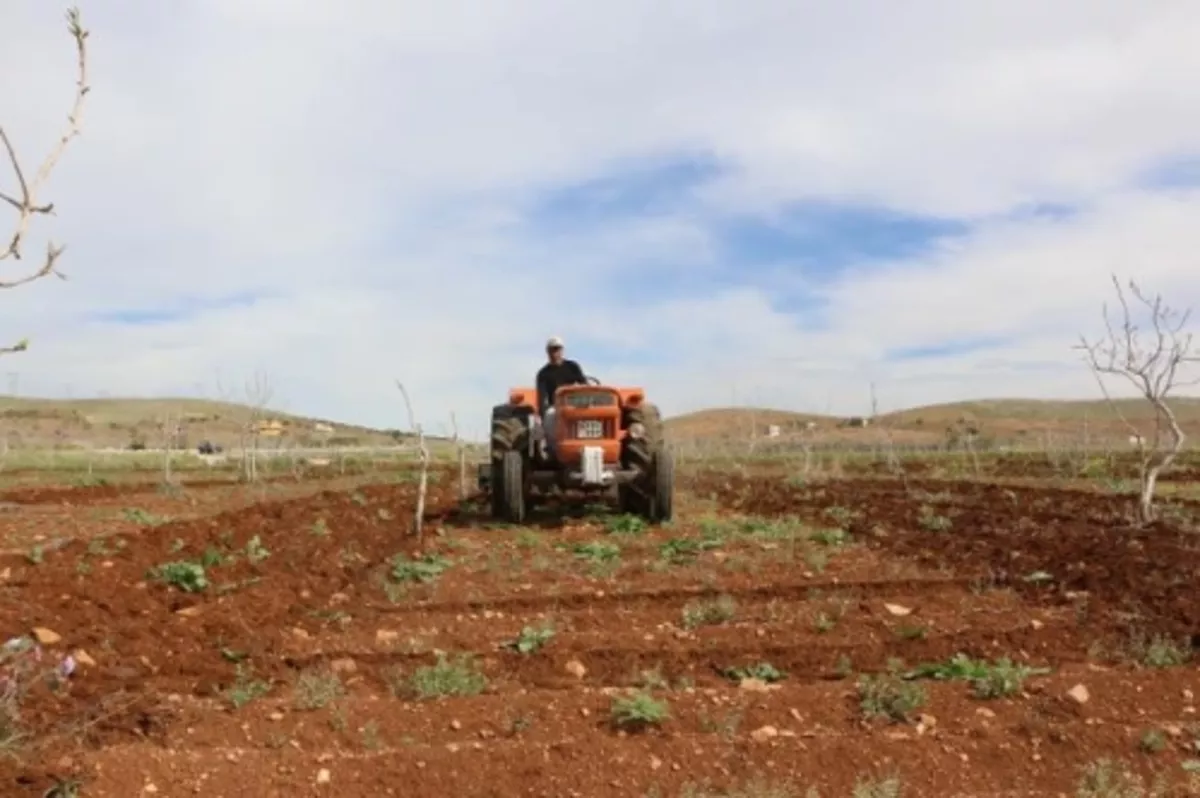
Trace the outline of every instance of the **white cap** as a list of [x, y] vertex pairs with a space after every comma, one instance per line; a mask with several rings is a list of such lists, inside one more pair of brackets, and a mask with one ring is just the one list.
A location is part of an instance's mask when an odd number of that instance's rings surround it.
[[552, 336], [547, 340], [546, 347], [548, 348], [565, 348], [564, 340], [558, 336]]

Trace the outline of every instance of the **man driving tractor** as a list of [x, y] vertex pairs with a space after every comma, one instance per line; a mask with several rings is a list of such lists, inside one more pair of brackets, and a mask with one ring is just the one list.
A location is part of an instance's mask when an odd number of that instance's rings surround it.
[[587, 380], [583, 370], [577, 362], [565, 358], [563, 338], [555, 336], [548, 339], [546, 346], [548, 362], [536, 374], [536, 387], [538, 396], [539, 412], [548, 453], [553, 457], [555, 453], [554, 444], [555, 423], [554, 396], [558, 388], [567, 385], [586, 384]]

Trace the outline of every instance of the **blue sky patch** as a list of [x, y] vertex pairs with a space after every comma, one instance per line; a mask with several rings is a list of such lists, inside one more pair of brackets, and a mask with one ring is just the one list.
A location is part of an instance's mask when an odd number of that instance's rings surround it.
[[1005, 345], [1009, 340], [1004, 337], [978, 337], [947, 341], [942, 343], [892, 349], [885, 351], [885, 359], [891, 361], [926, 360], [957, 356], [995, 348]]
[[237, 307], [248, 307], [266, 298], [266, 294], [255, 292], [244, 292], [214, 298], [184, 297], [166, 307], [152, 308], [126, 308], [89, 314], [89, 320], [100, 323], [135, 326], [150, 326], [169, 323], [195, 317], [205, 312]]
[[[814, 201], [789, 203], [762, 215], [722, 213], [700, 203], [698, 189], [724, 175], [727, 170], [715, 157], [684, 155], [624, 161], [591, 178], [541, 192], [527, 205], [522, 227], [534, 247], [553, 252], [580, 252], [591, 258], [599, 289], [610, 295], [626, 294], [631, 307], [651, 306], [671, 299], [708, 296], [736, 288], [757, 288], [769, 293], [780, 310], [797, 313], [804, 325], [815, 329], [826, 323], [819, 317], [823, 301], [813, 290], [841, 277], [848, 269], [912, 258], [936, 248], [943, 240], [967, 235], [972, 229], [968, 221], [910, 214], [871, 205]], [[610, 238], [605, 240], [607, 262], [596, 262], [595, 235], [610, 231], [645, 229], [637, 225], [660, 218], [696, 231], [695, 241], [685, 231], [679, 244], [641, 247], [632, 235], [628, 248], [614, 247]]]
[[971, 226], [960, 220], [907, 214], [872, 206], [813, 201], [792, 204], [772, 219], [744, 216], [715, 221], [726, 260], [749, 264], [790, 264], [816, 279], [835, 276], [847, 267], [874, 261], [884, 262], [910, 258], [930, 249], [943, 239], [967, 235]]
[[1081, 206], [1047, 202], [1045, 203], [1034, 203], [1016, 207], [1003, 217], [1010, 221], [1019, 221], [1040, 219], [1057, 222], [1062, 221], [1067, 221], [1078, 216], [1085, 209]]
[[1143, 171], [1136, 182], [1139, 187], [1152, 190], [1163, 190], [1200, 187], [1200, 154], [1191, 154], [1164, 160]]
[[561, 231], [603, 223], [612, 219], [656, 215], [677, 210], [687, 204], [696, 188], [719, 177], [725, 170], [715, 158], [681, 154], [676, 156], [630, 160], [611, 166], [607, 172], [581, 181], [562, 185], [543, 192], [532, 201], [526, 215], [529, 225], [534, 228]]

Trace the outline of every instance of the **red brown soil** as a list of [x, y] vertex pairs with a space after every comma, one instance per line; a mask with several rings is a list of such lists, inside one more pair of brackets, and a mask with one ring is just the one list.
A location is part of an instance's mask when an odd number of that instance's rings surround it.
[[[1124, 500], [1082, 492], [964, 482], [858, 479], [796, 487], [777, 477], [708, 472], [681, 479], [680, 517], [672, 527], [635, 534], [611, 534], [603, 519], [548, 507], [523, 530], [494, 525], [444, 474], [430, 489], [426, 551], [451, 563], [433, 582], [386, 588], [392, 557], [416, 553], [409, 531], [415, 490], [410, 482], [327, 489], [242, 506], [227, 486], [188, 487], [195, 513], [155, 527], [112, 527], [107, 537], [66, 542], [35, 564], [16, 554], [0, 560], [0, 630], [5, 639], [44, 626], [64, 637], [55, 652], [84, 650], [91, 660], [57, 693], [37, 690], [23, 706], [22, 721], [33, 738], [18, 762], [0, 761], [0, 795], [41, 795], [58, 778], [79, 778], [82, 796], [176, 795], [245, 796], [340, 795], [673, 796], [703, 781], [726, 789], [758, 778], [847, 797], [858, 779], [898, 773], [909, 796], [1073, 795], [1082, 766], [1105, 755], [1183, 783], [1182, 761], [1200, 757], [1200, 673], [1195, 666], [1143, 669], [1114, 654], [1160, 634], [1190, 646], [1200, 628], [1200, 535], [1181, 527], [1129, 528]], [[959, 654], [1012, 658], [1052, 669], [1010, 699], [975, 700], [962, 682], [923, 683], [929, 697], [922, 724], [863, 721], [849, 672], [875, 674], [897, 659], [910, 666]], [[488, 681], [482, 695], [419, 701], [403, 685], [416, 668], [435, 662], [436, 651], [473, 654]], [[609, 728], [609, 702], [651, 671], [672, 716], [658, 729], [626, 734]], [[206, 591], [187, 595], [147, 575], [153, 567], [202, 555], [216, 558]], [[738, 527], [738, 517], [799, 518], [811, 528], [847, 527], [851, 545], [828, 545], [762, 526]], [[689, 629], [681, 620], [689, 605], [720, 596], [732, 598], [736, 613], [725, 623]], [[338, 671], [347, 693], [317, 710], [296, 707], [308, 679]], [[787, 673], [776, 689], [741, 689], [721, 672], [762, 662]], [[83, 516], [133, 498], [83, 493], [57, 495], [54, 513]], [[505, 647], [527, 627], [545, 622], [557, 631], [543, 649], [524, 655]], [[228, 700], [240, 666], [271, 690], [236, 710]], [[606, 568], [580, 559], [572, 547], [598, 541], [620, 546], [620, 561]], [[1163, 729], [1165, 750], [1145, 754], [1138, 741], [1150, 729]], [[717, 544], [674, 561], [665, 556], [707, 536]], [[30, 504], [0, 517], [5, 528], [41, 508]], [[244, 554], [255, 536], [270, 555], [256, 563]], [[1082, 706], [1064, 695], [1078, 683], [1092, 695]], [[181, 497], [157, 497], [166, 516]], [[945, 532], [930, 529], [932, 516], [950, 519]]]

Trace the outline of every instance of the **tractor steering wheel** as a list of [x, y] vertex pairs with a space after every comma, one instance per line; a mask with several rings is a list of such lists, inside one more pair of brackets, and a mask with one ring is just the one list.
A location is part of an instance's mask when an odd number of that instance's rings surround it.
[[586, 376], [587, 384], [598, 386], [602, 384], [598, 378], [591, 376]]

